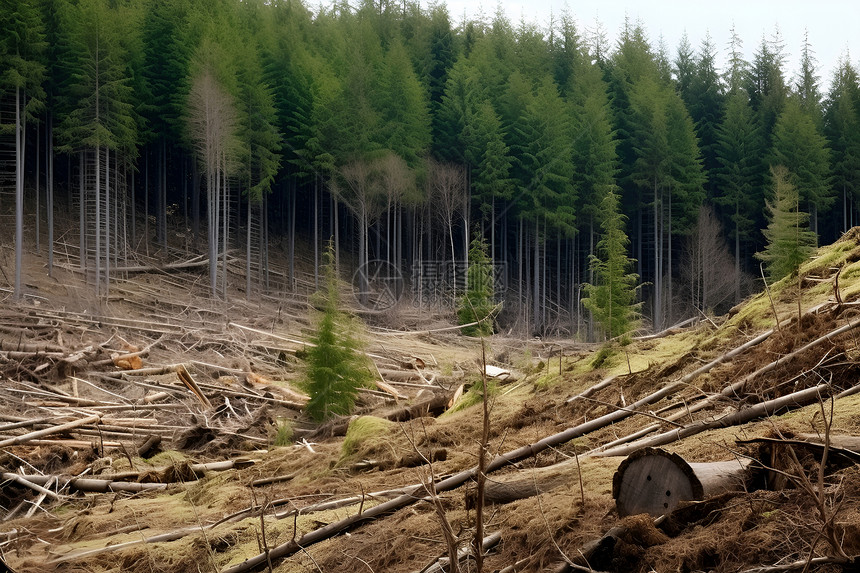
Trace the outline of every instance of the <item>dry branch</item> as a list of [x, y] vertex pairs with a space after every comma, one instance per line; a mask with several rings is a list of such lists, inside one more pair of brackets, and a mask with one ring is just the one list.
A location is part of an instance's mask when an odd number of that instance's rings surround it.
[[82, 426], [98, 422], [101, 418], [100, 414], [88, 417], [45, 429], [32, 432], [19, 436], [0, 441], [0, 447], [19, 445], [42, 437], [62, 432]]
[[[444, 573], [449, 570], [450, 560], [447, 556], [437, 558], [434, 562], [415, 573]], [[482, 543], [482, 550], [485, 553], [500, 543], [501, 539], [501, 532], [496, 532], [483, 538]], [[458, 562], [462, 563], [469, 559], [474, 559], [474, 548], [471, 544], [458, 550], [457, 555]]]
[[646, 447], [656, 447], [677, 441], [710, 429], [727, 427], [744, 423], [760, 417], [772, 415], [782, 408], [805, 406], [821, 399], [832, 389], [828, 383], [820, 385], [756, 404], [719, 418], [710, 418], [693, 423], [681, 428], [673, 429], [663, 433], [625, 446], [621, 446], [593, 454], [597, 456], [625, 456]]

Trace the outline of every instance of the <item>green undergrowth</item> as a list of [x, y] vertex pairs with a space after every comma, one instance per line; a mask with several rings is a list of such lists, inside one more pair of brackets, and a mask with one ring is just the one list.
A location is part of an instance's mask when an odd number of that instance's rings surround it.
[[371, 416], [360, 416], [352, 421], [349, 425], [341, 447], [341, 461], [354, 455], [376, 447], [386, 442], [389, 435], [396, 427], [396, 423], [382, 418]]
[[[481, 403], [483, 398], [483, 387], [481, 379], [473, 380], [469, 388], [455, 404], [439, 417], [443, 418], [448, 415], [456, 413]], [[499, 386], [497, 381], [493, 379], [488, 379], [487, 384], [488, 396], [491, 398], [499, 393]]]

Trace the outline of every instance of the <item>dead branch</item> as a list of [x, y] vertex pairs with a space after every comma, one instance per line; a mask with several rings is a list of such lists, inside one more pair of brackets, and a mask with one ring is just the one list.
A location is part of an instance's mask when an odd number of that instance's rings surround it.
[[[455, 570], [450, 567], [450, 559], [446, 556], [438, 558], [433, 562], [416, 573], [444, 573]], [[501, 542], [501, 532], [495, 532], [484, 538], [481, 546], [484, 554]], [[458, 563], [463, 564], [466, 560], [475, 558], [475, 553], [473, 545], [469, 545], [458, 550], [457, 555]]]
[[783, 408], [798, 407], [805, 406], [816, 401], [833, 389], [829, 384], [822, 384], [811, 388], [805, 389], [782, 397], [762, 402], [719, 418], [710, 418], [693, 423], [681, 428], [673, 429], [653, 437], [603, 451], [594, 453], [595, 456], [625, 456], [646, 447], [656, 447], [677, 441], [710, 429], [727, 427], [744, 423], [759, 417], [768, 416]]
[[3, 447], [22, 444], [46, 436], [59, 433], [85, 425], [96, 423], [101, 419], [101, 415], [94, 415], [88, 417], [45, 429], [32, 432], [19, 436], [0, 441], [0, 447]]

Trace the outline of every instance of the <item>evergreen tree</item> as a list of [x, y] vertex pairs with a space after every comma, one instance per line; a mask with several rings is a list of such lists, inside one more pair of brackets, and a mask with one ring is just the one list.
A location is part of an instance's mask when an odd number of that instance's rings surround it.
[[[708, 34], [702, 43], [695, 62], [696, 67], [689, 93], [689, 100], [685, 98], [686, 107], [695, 125], [695, 130], [702, 156], [702, 164], [706, 175], [714, 172], [718, 166], [717, 153], [717, 132], [725, 111], [725, 98], [720, 76], [716, 67], [716, 51]], [[706, 184], [711, 198], [715, 193], [715, 180], [709, 176]]]
[[773, 184], [773, 200], [767, 202], [769, 224], [764, 233], [767, 243], [763, 252], [757, 253], [756, 257], [764, 262], [769, 280], [775, 282], [794, 273], [813, 251], [816, 239], [815, 235], [807, 228], [808, 214], [800, 210], [800, 195], [797, 189], [791, 182], [792, 176], [789, 170], [780, 164], [771, 169]]
[[306, 365], [303, 380], [311, 397], [305, 410], [315, 421], [322, 421], [336, 415], [345, 415], [351, 412], [360, 388], [372, 381], [372, 375], [361, 347], [359, 338], [354, 334], [360, 327], [357, 320], [346, 314], [340, 307], [339, 290], [340, 286], [335, 267], [333, 245], [330, 241], [324, 253], [325, 284], [315, 297], [315, 305], [318, 310], [315, 333], [311, 338], [312, 346], [307, 350]]
[[381, 95], [377, 100], [378, 112], [380, 119], [380, 140], [383, 146], [391, 150], [404, 159], [411, 168], [417, 168], [421, 160], [429, 148], [431, 136], [430, 118], [425, 93], [415, 74], [405, 49], [399, 39], [395, 37], [392, 41], [384, 58], [379, 89]]
[[818, 213], [828, 213], [834, 201], [833, 190], [829, 182], [830, 175], [829, 154], [824, 137], [819, 133], [812, 118], [803, 112], [796, 98], [790, 98], [775, 125], [771, 158], [772, 164], [785, 166], [790, 174], [791, 182], [799, 193], [802, 203], [810, 212], [813, 232], [818, 234]]
[[816, 126], [820, 128], [822, 120], [822, 115], [821, 102], [822, 98], [819, 86], [819, 78], [816, 74], [816, 62], [813, 51], [809, 43], [808, 36], [808, 31], [804, 31], [804, 41], [801, 53], [801, 68], [796, 86], [795, 93], [799, 100], [800, 106], [803, 112], [813, 119]]
[[585, 285], [586, 296], [582, 303], [590, 310], [609, 338], [626, 335], [634, 328], [637, 322], [639, 306], [635, 301], [638, 275], [630, 272], [633, 262], [627, 255], [629, 240], [624, 230], [625, 218], [620, 212], [618, 196], [613, 190], [609, 190], [605, 195], [601, 204], [602, 219], [601, 223], [602, 235], [597, 247], [597, 255], [590, 256], [590, 262], [595, 278], [593, 283]]
[[493, 332], [493, 323], [491, 315], [494, 309], [494, 283], [493, 268], [487, 253], [488, 245], [482, 236], [476, 234], [471, 243], [469, 253], [469, 263], [466, 290], [458, 305], [457, 315], [459, 324], [465, 325], [480, 321], [477, 325], [465, 326], [462, 330], [463, 334], [471, 336], [490, 336]]
[[[764, 225], [758, 220], [765, 206], [759, 167], [762, 151], [758, 122], [749, 105], [748, 96], [744, 90], [737, 89], [728, 96], [725, 117], [717, 132], [717, 158], [719, 165], [715, 176], [718, 192], [712, 200], [721, 208], [722, 216], [731, 222], [730, 235], [734, 244], [735, 276], [740, 278], [740, 263], [742, 256], [742, 245], [751, 245], [755, 240], [758, 230]], [[736, 282], [736, 296], [740, 298], [740, 283]]]
[[831, 153], [833, 173], [833, 186], [842, 194], [842, 232], [846, 231], [855, 224], [853, 206], [860, 197], [860, 84], [857, 72], [847, 59], [841, 62], [835, 73], [825, 105], [824, 120], [824, 130]]

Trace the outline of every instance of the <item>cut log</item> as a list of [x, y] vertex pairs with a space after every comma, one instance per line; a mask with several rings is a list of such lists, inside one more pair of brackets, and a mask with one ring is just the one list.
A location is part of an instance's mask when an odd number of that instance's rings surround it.
[[661, 449], [648, 448], [637, 452], [621, 463], [613, 478], [613, 495], [618, 513], [621, 517], [643, 513], [653, 516], [659, 516], [673, 511], [681, 501], [698, 501], [724, 492], [742, 489], [752, 478], [751, 460], [745, 459], [706, 463], [689, 463], [680, 456]]

